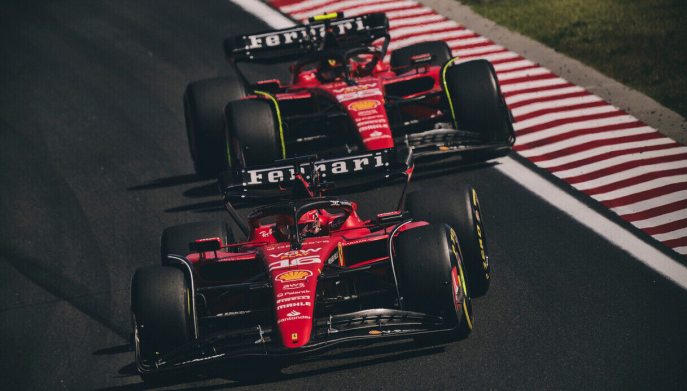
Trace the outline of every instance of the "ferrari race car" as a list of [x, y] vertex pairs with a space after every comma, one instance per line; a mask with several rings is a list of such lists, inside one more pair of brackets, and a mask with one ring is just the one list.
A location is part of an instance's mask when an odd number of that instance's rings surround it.
[[478, 198], [474, 188], [466, 185], [455, 198], [456, 203], [439, 205], [421, 192], [404, 193], [397, 209], [366, 220], [358, 215], [356, 202], [323, 196], [324, 187], [313, 160], [303, 174], [296, 170], [295, 179], [281, 189], [292, 197], [253, 210], [244, 222], [231, 205], [249, 185], [229, 185], [224, 189], [225, 205], [246, 239], [238, 242], [225, 222], [199, 222], [170, 227], [161, 235], [162, 264], [137, 269], [132, 279], [131, 294], [137, 368], [145, 380], [179, 369], [230, 358], [263, 357], [286, 361], [345, 343], [367, 343], [392, 338], [420, 337], [429, 334], [459, 339], [468, 335], [474, 326], [471, 297], [486, 294], [490, 284], [490, 269]]
[[[225, 40], [224, 47], [231, 70], [230, 75], [189, 83], [184, 96], [186, 127], [190, 149], [196, 172], [202, 176], [213, 177], [229, 168], [238, 173], [241, 169], [272, 164], [278, 160], [317, 153], [320, 157], [338, 157], [362, 152], [401, 147], [413, 149], [415, 159], [455, 157], [470, 161], [480, 161], [507, 154], [515, 140], [511, 114], [504, 101], [493, 66], [486, 59], [462, 62], [452, 56], [449, 48], [444, 41], [424, 42], [397, 49], [390, 53], [389, 62], [385, 62], [390, 41], [387, 18], [382, 12], [346, 18], [340, 12], [312, 17], [310, 23], [288, 28], [232, 37]], [[260, 64], [290, 63], [290, 80], [287, 84], [275, 79], [249, 83], [240, 68], [241, 63]]]

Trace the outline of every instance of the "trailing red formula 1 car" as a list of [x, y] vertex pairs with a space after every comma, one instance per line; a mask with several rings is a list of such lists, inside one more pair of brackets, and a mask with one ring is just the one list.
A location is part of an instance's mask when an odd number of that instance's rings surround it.
[[[515, 140], [511, 116], [500, 90], [494, 69], [487, 60], [478, 60], [460, 63], [444, 41], [424, 42], [397, 49], [391, 53], [389, 63], [384, 62], [390, 39], [386, 15], [378, 13], [346, 18], [342, 14], [332, 13], [311, 18], [310, 24], [229, 38], [225, 42], [225, 51], [232, 68], [228, 76], [189, 83], [184, 96], [186, 126], [191, 153], [197, 174], [212, 177], [230, 168], [238, 171], [255, 166], [272, 164], [276, 160], [314, 154], [328, 158], [397, 147], [412, 148], [416, 161], [425, 158], [442, 159], [451, 155], [469, 161], [480, 161], [507, 154]], [[290, 62], [291, 81], [285, 84], [275, 79], [249, 83], [239, 67], [240, 63], [275, 64]]]
[[416, 336], [439, 333], [457, 338], [465, 337], [473, 328], [471, 297], [485, 294], [490, 285], [490, 268], [476, 190], [468, 186], [461, 188], [452, 205], [438, 205], [421, 192], [414, 192], [402, 197], [397, 210], [378, 214], [375, 219], [365, 220], [358, 215], [356, 202], [321, 195], [325, 185], [321, 182], [313, 159], [306, 170], [298, 160], [292, 164], [298, 168], [294, 181], [281, 183], [282, 191], [295, 197], [255, 209], [244, 223], [235, 212], [231, 203], [257, 185], [228, 185], [224, 190], [226, 207], [247, 239], [236, 242], [226, 222], [193, 223], [167, 228], [161, 237], [162, 265], [139, 268], [133, 278], [131, 291], [137, 366], [143, 377], [160, 375], [166, 371], [233, 357], [256, 356], [286, 358], [311, 353], [347, 342], [367, 343], [387, 338]]

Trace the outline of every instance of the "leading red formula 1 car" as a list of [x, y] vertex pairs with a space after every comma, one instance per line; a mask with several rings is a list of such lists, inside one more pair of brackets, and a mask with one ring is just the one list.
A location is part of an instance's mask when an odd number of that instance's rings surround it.
[[[277, 160], [313, 154], [328, 158], [403, 146], [413, 149], [415, 160], [457, 157], [470, 161], [480, 161], [507, 154], [515, 139], [511, 116], [500, 90], [494, 69], [486, 59], [464, 62], [452, 57], [449, 47], [443, 41], [425, 42], [395, 49], [390, 55], [388, 64], [385, 60], [390, 42], [387, 17], [381, 13], [345, 18], [342, 14], [334, 13], [313, 17], [309, 24], [225, 39], [225, 51], [232, 68], [228, 76], [189, 83], [184, 96], [186, 126], [191, 153], [197, 174], [213, 177], [230, 168], [237, 170], [271, 164]], [[249, 83], [239, 64], [290, 64], [291, 80], [285, 84], [276, 79]]]
[[144, 378], [163, 374], [168, 370], [234, 357], [256, 356], [290, 358], [348, 342], [366, 343], [382, 339], [440, 333], [458, 338], [465, 337], [473, 328], [471, 297], [485, 294], [490, 285], [490, 268], [478, 199], [475, 190], [468, 186], [461, 189], [454, 204], [440, 206], [420, 192], [413, 192], [402, 198], [398, 209], [367, 220], [358, 215], [356, 202], [321, 195], [326, 186], [321, 182], [313, 160], [307, 169], [300, 168], [292, 182], [282, 182], [282, 191], [296, 197], [255, 209], [244, 223], [235, 212], [231, 202], [256, 185], [228, 185], [224, 190], [227, 208], [247, 238], [236, 242], [226, 223], [212, 222], [188, 224], [167, 228], [162, 235], [162, 265], [139, 268], [133, 278], [131, 291], [137, 367]]

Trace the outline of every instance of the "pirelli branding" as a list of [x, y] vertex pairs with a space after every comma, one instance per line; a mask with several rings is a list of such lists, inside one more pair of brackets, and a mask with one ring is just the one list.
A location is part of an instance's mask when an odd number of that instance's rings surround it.
[[[323, 160], [315, 163], [315, 170], [323, 177], [362, 172], [368, 170], [386, 168], [389, 164], [388, 153], [376, 152], [368, 154], [339, 159]], [[286, 181], [291, 181], [295, 179], [296, 171], [295, 166], [284, 166], [259, 169], [249, 169], [242, 172], [242, 181], [244, 185], [275, 184]], [[304, 163], [298, 168], [301, 174], [309, 177], [311, 168], [310, 164]]]

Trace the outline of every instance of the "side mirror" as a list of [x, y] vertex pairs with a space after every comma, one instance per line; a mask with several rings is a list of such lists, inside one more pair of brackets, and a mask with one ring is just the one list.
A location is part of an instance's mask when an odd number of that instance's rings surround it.
[[200, 253], [212, 251], [216, 251], [220, 249], [222, 245], [220, 237], [214, 238], [199, 239], [193, 242], [189, 243], [189, 248], [191, 252], [196, 252]]

